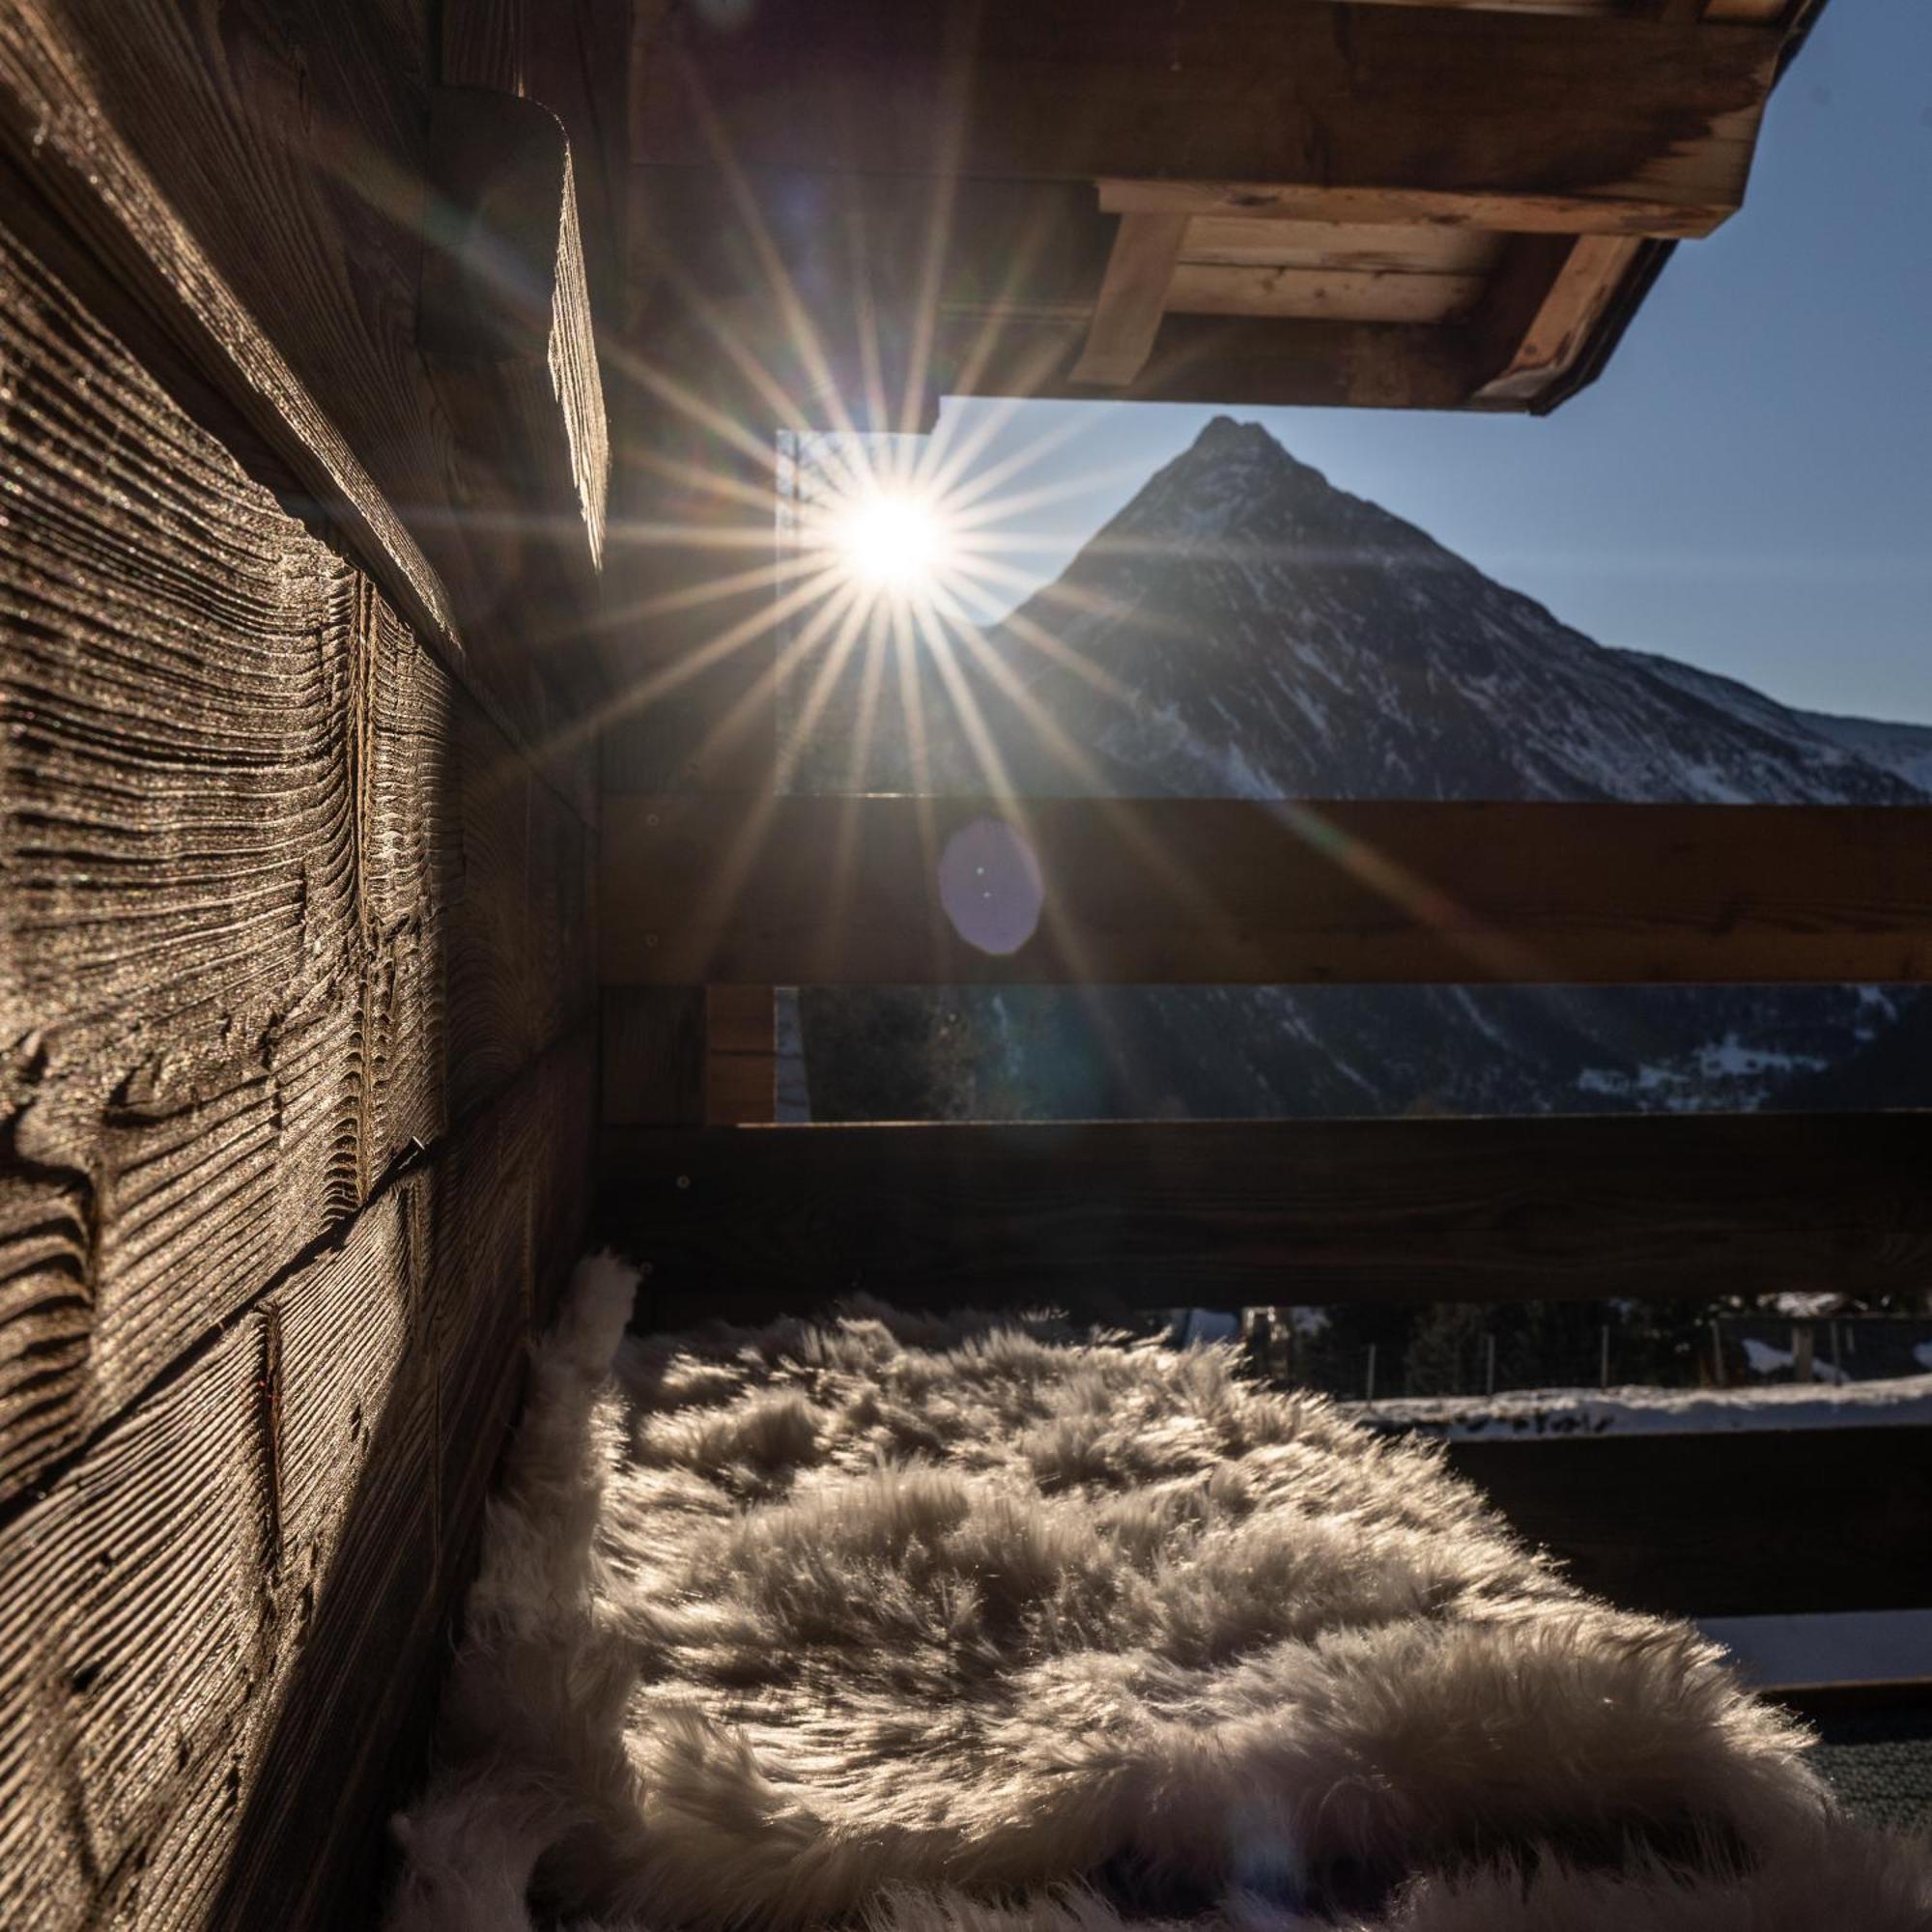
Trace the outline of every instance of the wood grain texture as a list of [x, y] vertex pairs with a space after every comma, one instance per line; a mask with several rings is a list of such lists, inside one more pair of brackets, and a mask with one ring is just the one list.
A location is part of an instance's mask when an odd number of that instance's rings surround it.
[[778, 1066], [773, 988], [769, 986], [711, 985], [704, 988], [705, 1057], [703, 1124], [724, 1125], [771, 1122], [776, 1117]]
[[1922, 1182], [1932, 1151], [1932, 1115], [1774, 1116], [775, 1127], [675, 1133], [606, 1127], [600, 1155], [602, 1228], [653, 1264], [651, 1291], [660, 1321], [810, 1313], [857, 1291], [927, 1308], [1040, 1298], [1095, 1304], [1238, 1306], [1351, 1299], [1439, 1300], [1597, 1298], [1830, 1289], [1852, 1292], [1920, 1288], [1932, 1269], [1932, 1200]]
[[1424, 274], [1466, 275], [1487, 273], [1502, 251], [1504, 238], [1473, 228], [1439, 224], [1375, 224], [1197, 215], [1190, 218], [1180, 253], [1182, 263], [1318, 269], [1350, 272], [1388, 271]]
[[1183, 262], [1177, 267], [1167, 291], [1168, 306], [1177, 313], [1245, 315], [1394, 323], [1449, 323], [1474, 308], [1486, 285], [1482, 276], [1408, 272], [1387, 270], [1346, 270]]
[[514, 596], [540, 564], [554, 561], [569, 585], [587, 601], [603, 559], [611, 448], [588, 295], [570, 146], [561, 122], [534, 101], [478, 88], [439, 88], [431, 96], [431, 166], [439, 196], [423, 264], [420, 339], [428, 366], [454, 425], [462, 493], [478, 521], [495, 521], [497, 539], [487, 561], [493, 601]]
[[1629, 277], [1639, 268], [1646, 244], [1633, 237], [1580, 236], [1570, 242], [1545, 237], [1518, 238], [1484, 298], [1472, 324], [1494, 372], [1486, 376], [1472, 400], [1477, 407], [1515, 407], [1536, 399], [1578, 364]]
[[10, 0], [0, 12], [0, 146], [125, 283], [132, 298], [153, 307], [342, 526], [360, 555], [420, 625], [449, 636], [455, 617], [440, 573], [390, 502], [429, 507], [445, 501], [436, 470], [441, 440], [412, 350], [416, 227], [424, 176], [406, 90], [422, 53], [386, 38], [393, 18], [375, 9], [345, 10], [327, 21], [312, 8], [244, 7], [220, 34], [153, 0]]
[[585, 830], [359, 574], [308, 535], [172, 406], [24, 249], [0, 237], [0, 459], [16, 512], [0, 552], [1, 827], [6, 1181], [0, 1196], [0, 1497], [76, 1446], [304, 1250], [348, 1223], [389, 1168], [438, 1138], [589, 1008]]
[[1147, 363], [1166, 306], [1179, 249], [1189, 222], [1185, 216], [1154, 214], [1121, 215], [1117, 235], [1096, 298], [1085, 346], [1070, 375], [1073, 382], [1115, 387], [1129, 384]]
[[1153, 0], [995, 10], [980, 16], [971, 54], [973, 85], [957, 132], [931, 112], [966, 42], [949, 29], [954, 11], [815, 0], [760, 15], [753, 29], [705, 31], [701, 16], [679, 15], [684, 35], [644, 69], [633, 124], [638, 160], [697, 164], [708, 159], [696, 99], [703, 98], [739, 162], [917, 175], [937, 172], [942, 138], [960, 172], [978, 175], [1181, 180], [1418, 192], [1581, 210], [1619, 204], [1650, 233], [1703, 233], [1737, 206], [1781, 37], [1743, 26], [1713, 35], [1629, 16], [1556, 18], [1520, 12], [1242, 4], [1179, 14]]
[[[1932, 970], [1932, 809], [1718, 806], [1035, 799], [1002, 810], [987, 800], [874, 798], [610, 800], [603, 838], [601, 976], [607, 983], [898, 984], [1080, 980], [1094, 983], [1922, 981]], [[985, 953], [957, 936], [942, 908], [927, 845], [990, 818], [1017, 827], [1037, 864], [1043, 906], [1035, 937], [1008, 954]]]
[[[421, 980], [424, 909], [378, 827], [422, 816], [419, 771], [395, 769], [370, 700], [402, 638], [352, 569], [308, 537], [170, 407], [24, 251], [0, 237], [0, 349], [9, 380], [0, 448], [16, 511], [0, 560], [7, 649], [0, 659], [7, 972], [0, 995], [14, 1186], [42, 1200], [29, 1230], [69, 1205], [86, 1232], [78, 1267], [89, 1309], [87, 1349], [10, 1406], [0, 1457], [9, 1489], [115, 1410], [182, 1349], [256, 1292], [293, 1254], [359, 1206], [367, 1173], [360, 1122], [365, 996], [384, 995], [384, 1039], [393, 1042], [440, 995]], [[204, 1293], [180, 1292], [188, 1257], [207, 1268]], [[365, 789], [360, 769], [371, 747], [386, 779]]]
[[[212, 1819], [231, 1821], [254, 1775], [317, 1591], [338, 1561], [344, 1513], [366, 1469], [371, 1425], [391, 1404], [412, 1324], [402, 1187], [369, 1208], [338, 1251], [299, 1270], [96, 1444], [85, 1459], [0, 1535], [0, 1915], [15, 1924], [200, 1924], [218, 1867], [198, 1832], [177, 1830], [196, 1792]], [[372, 1476], [420, 1499], [423, 1474], [399, 1454]]]
[[590, 1179], [591, 1045], [582, 1032], [540, 1061], [440, 1151], [383, 1188], [332, 1249], [298, 1266], [99, 1439], [38, 1499], [0, 1527], [0, 1918], [48, 1927], [368, 1924], [378, 1918], [385, 1817], [416, 1778], [448, 1618], [473, 1562], [483, 1489], [511, 1417], [529, 1323], [547, 1313], [582, 1240]]
[[595, 694], [587, 659], [501, 617], [490, 567], [500, 531], [469, 526], [469, 506], [453, 489], [453, 439], [415, 347], [420, 239], [427, 200], [423, 15], [416, 8], [246, 5], [207, 20], [183, 16], [161, 0], [9, 0], [0, 9], [0, 158], [6, 194], [45, 212], [37, 228], [51, 261], [158, 376], [174, 401], [360, 565], [456, 677], [567, 797], [589, 798], [582, 748], [565, 730]]
[[704, 1117], [705, 1053], [704, 989], [700, 988], [613, 986], [600, 989], [600, 1119], [610, 1124], [661, 1126], [700, 1123]]
[[1533, 1441], [1457, 1441], [1445, 1451], [1451, 1467], [1477, 1483], [1520, 1532], [1556, 1552], [1577, 1583], [1627, 1607], [1662, 1614], [1711, 1616], [1920, 1608], [1932, 1604], [1932, 1577], [1923, 1559], [1924, 1526], [1932, 1511], [1932, 1433], [1918, 1427], [1856, 1428]]
[[1167, 314], [1146, 364], [1130, 382], [1102, 389], [1074, 380], [1073, 369], [1084, 344], [1087, 318], [997, 308], [989, 313], [942, 312], [935, 328], [932, 362], [935, 384], [943, 393], [1208, 403], [1223, 406], [1290, 406], [1378, 409], [1462, 409], [1480, 381], [1474, 343], [1463, 328], [1418, 324], [1296, 320], [1291, 328], [1278, 318]]

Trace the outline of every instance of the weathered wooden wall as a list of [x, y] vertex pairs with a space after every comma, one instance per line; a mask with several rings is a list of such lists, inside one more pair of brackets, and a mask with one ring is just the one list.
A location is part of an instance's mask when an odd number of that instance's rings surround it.
[[[242, 6], [206, 33], [171, 8], [0, 6], [0, 1924], [304, 1927], [373, 1919], [386, 1812], [419, 1768], [451, 1609], [472, 1558], [482, 1494], [518, 1397], [525, 1345], [578, 1249], [586, 1213], [595, 1072], [588, 750], [557, 638], [538, 651], [475, 586], [487, 548], [458, 527], [466, 495], [415, 344], [412, 197], [421, 193], [426, 14], [409, 7]], [[66, 104], [34, 137], [21, 113], [36, 90]], [[195, 132], [166, 172], [169, 122]]]

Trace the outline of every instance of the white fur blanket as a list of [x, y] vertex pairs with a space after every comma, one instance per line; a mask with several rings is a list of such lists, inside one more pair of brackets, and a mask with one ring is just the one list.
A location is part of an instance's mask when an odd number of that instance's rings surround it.
[[1804, 1764], [1804, 1736], [1743, 1691], [1689, 1627], [1616, 1611], [1577, 1594], [1425, 1449], [1371, 1437], [1321, 1401], [1246, 1383], [1232, 1350], [1073, 1342], [1041, 1324], [865, 1312], [824, 1324], [619, 1341], [635, 1280], [608, 1259], [582, 1267], [560, 1329], [537, 1355], [530, 1405], [492, 1516], [427, 1795], [397, 1827], [407, 1864], [390, 1921], [396, 1932], [791, 1928], [868, 1921], [879, 1932], [1119, 1932], [1123, 1925], [1492, 1932], [1547, 1927], [1749, 1932], [1829, 1925], [1890, 1932], [1932, 1925], [1932, 1861], [1843, 1822]]

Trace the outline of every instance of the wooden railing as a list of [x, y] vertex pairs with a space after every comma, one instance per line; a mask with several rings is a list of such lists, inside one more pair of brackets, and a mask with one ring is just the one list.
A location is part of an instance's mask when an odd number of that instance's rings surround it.
[[[695, 1124], [769, 1119], [769, 1072], [756, 1060], [769, 984], [1924, 982], [1932, 969], [1932, 810], [1619, 805], [611, 796], [605, 800], [600, 944], [606, 1024], [601, 1184], [605, 1228], [651, 1261], [648, 1319], [660, 1325], [812, 1311], [859, 1292], [920, 1307], [1049, 1302], [1099, 1310], [1188, 1304], [1645, 1297], [1782, 1291], [1909, 1292], [1932, 1283], [1932, 1113], [811, 1126]], [[1634, 1606], [1707, 1614], [1918, 1607], [1927, 1597], [1914, 1555], [1932, 1518], [1932, 1429], [1908, 1425], [1602, 1440], [1452, 1444], [1449, 1457], [1583, 1582]], [[1026, 844], [1017, 889], [1037, 895], [1037, 930], [1009, 952], [980, 951], [957, 930], [939, 882], [950, 840], [981, 818], [1008, 824]], [[677, 1063], [676, 1038], [690, 1068], [683, 1102], [643, 1092], [635, 1073]]]

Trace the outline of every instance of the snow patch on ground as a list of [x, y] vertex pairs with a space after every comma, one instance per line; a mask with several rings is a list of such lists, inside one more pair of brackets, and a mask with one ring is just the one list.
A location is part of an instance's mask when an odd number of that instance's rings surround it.
[[1490, 1397], [1410, 1398], [1341, 1405], [1371, 1426], [1454, 1439], [1536, 1439], [1553, 1436], [1646, 1434], [1673, 1434], [1932, 1424], [1932, 1374], [1820, 1387], [1789, 1384], [1761, 1388], [1683, 1390], [1626, 1388], [1598, 1391], [1552, 1389], [1508, 1392]]

